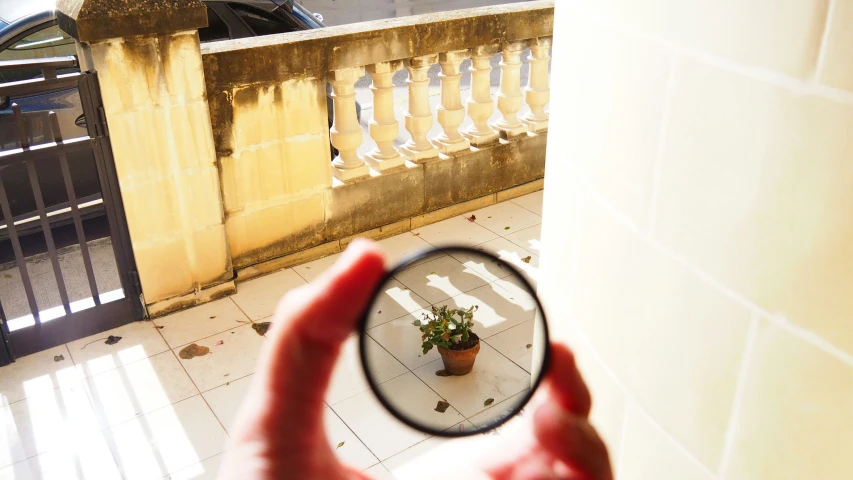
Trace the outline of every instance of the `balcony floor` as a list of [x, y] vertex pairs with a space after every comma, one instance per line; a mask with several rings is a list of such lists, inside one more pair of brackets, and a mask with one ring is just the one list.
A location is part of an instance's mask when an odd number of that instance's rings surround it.
[[[252, 379], [258, 355], [265, 338], [254, 331], [252, 324], [269, 321], [278, 300], [288, 291], [313, 280], [338, 258], [334, 255], [239, 284], [236, 295], [155, 320], [136, 323], [23, 358], [0, 372], [0, 479], [75, 478], [176, 479], [214, 478], [238, 407]], [[418, 458], [442, 444], [472, 440], [444, 440], [415, 432], [390, 417], [369, 392], [359, 361], [355, 334], [345, 344], [326, 397], [326, 427], [329, 443], [343, 461], [378, 478], [407, 478], [424, 470], [412, 467]], [[537, 277], [542, 201], [541, 191], [378, 241], [391, 263], [412, 250], [449, 243], [479, 246], [523, 268], [533, 282]], [[504, 354], [482, 355], [482, 361], [499, 362], [523, 385], [530, 375], [508, 360], [519, 356], [518, 346], [532, 342], [532, 320], [523, 320], [481, 335], [484, 349]], [[429, 368], [435, 352], [420, 358], [415, 349], [386, 357], [382, 369], [389, 382], [416, 381], [417, 368]], [[520, 387], [485, 408], [460, 406], [448, 428], [469, 428], [501, 409], [501, 403], [524, 389]], [[397, 316], [409, 324], [408, 315], [429, 304], [418, 295], [418, 286], [410, 285], [415, 301], [375, 327], [373, 339], [380, 344], [393, 335]], [[190, 343], [210, 347], [211, 354], [182, 360], [177, 353]], [[109, 335], [122, 336], [121, 342], [109, 347], [102, 340]], [[504, 291], [498, 279], [483, 291]], [[485, 281], [464, 294], [476, 296], [485, 286]], [[475, 214], [475, 223], [464, 218]]]

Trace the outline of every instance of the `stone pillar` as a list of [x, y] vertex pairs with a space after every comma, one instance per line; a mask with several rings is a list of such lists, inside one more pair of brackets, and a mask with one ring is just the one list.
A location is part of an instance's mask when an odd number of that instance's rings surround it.
[[207, 9], [199, 0], [141, 0], [130, 3], [100, 0], [59, 0], [56, 5], [59, 26], [77, 39], [86, 67], [97, 71], [119, 184], [144, 299], [148, 305], [178, 297], [186, 304], [186, 295], [202, 299], [201, 289], [227, 283], [233, 290], [231, 261], [224, 228], [219, 176], [217, 168], [197, 29], [207, 25]]
[[437, 55], [428, 55], [407, 60], [406, 65], [409, 75], [407, 82], [409, 89], [409, 99], [405, 122], [406, 128], [411, 135], [411, 139], [401, 147], [402, 152], [412, 161], [416, 161], [438, 156], [438, 151], [428, 139], [427, 135], [432, 127], [433, 119], [429, 103], [429, 85], [428, 70], [437, 60]]
[[522, 105], [523, 97], [520, 86], [521, 55], [525, 47], [525, 42], [516, 42], [505, 45], [502, 51], [500, 89], [497, 102], [498, 109], [501, 113], [501, 118], [494, 124], [494, 128], [500, 131], [502, 137], [511, 138], [526, 132], [526, 128], [520, 121], [517, 115]]
[[528, 59], [530, 67], [528, 85], [525, 90], [527, 102], [531, 110], [522, 120], [531, 132], [547, 131], [549, 115], [543, 110], [550, 100], [549, 73], [550, 49], [552, 41], [552, 37], [543, 37], [532, 40], [530, 45], [531, 53]]
[[331, 131], [331, 141], [333, 146], [338, 149], [339, 154], [332, 163], [334, 167], [334, 175], [340, 180], [345, 181], [368, 175], [370, 170], [357, 151], [363, 140], [363, 133], [357, 115], [354, 86], [357, 80], [364, 75], [364, 67], [340, 69], [329, 73], [329, 80], [333, 88], [334, 116], [334, 121]]
[[467, 104], [468, 116], [473, 120], [473, 125], [462, 134], [470, 140], [471, 145], [480, 146], [496, 141], [499, 135], [489, 125], [489, 120], [493, 113], [495, 108], [490, 89], [491, 59], [498, 49], [494, 45], [475, 47], [471, 52], [472, 65], [469, 69], [472, 75], [471, 91]]
[[372, 89], [374, 100], [374, 118], [370, 121], [369, 128], [370, 134], [376, 143], [376, 148], [366, 155], [365, 160], [379, 172], [400, 166], [404, 163], [404, 159], [393, 144], [399, 133], [399, 125], [394, 113], [394, 100], [393, 96], [394, 90], [393, 79], [394, 73], [402, 68], [402, 61], [395, 61], [391, 62], [383, 62], [368, 66], [367, 70], [373, 81]]
[[442, 153], [448, 154], [469, 149], [471, 143], [457, 130], [465, 118], [465, 110], [462, 104], [460, 86], [461, 75], [460, 68], [462, 61], [470, 55], [468, 50], [461, 50], [439, 54], [439, 62], [441, 66], [442, 72], [439, 76], [441, 80], [441, 98], [442, 104], [438, 107], [437, 116], [438, 122], [443, 128], [443, 133], [433, 141]]

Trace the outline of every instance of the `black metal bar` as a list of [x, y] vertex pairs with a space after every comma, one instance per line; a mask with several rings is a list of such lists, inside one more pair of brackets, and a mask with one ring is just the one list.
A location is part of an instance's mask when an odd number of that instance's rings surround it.
[[[23, 284], [30, 309], [37, 325], [40, 325], [39, 309], [34, 294], [30, 280], [26, 262], [17, 233], [14, 221], [7, 221], [7, 228]], [[0, 209], [6, 219], [12, 218], [10, 207], [2, 177], [0, 177]]]
[[[64, 181], [78, 239], [92, 297], [96, 305], [100, 305], [99, 294], [83, 226], [81, 215], [78, 208], [77, 200], [66, 156], [64, 153], [59, 153], [59, 160], [61, 171]], [[51, 111], [49, 115], [54, 141], [58, 144], [62, 142], [62, 137], [58, 120], [56, 113]]]
[[89, 141], [90, 137], [81, 137], [65, 140], [61, 144], [48, 143], [31, 146], [26, 149], [19, 148], [0, 152], [0, 167], [8, 165], [17, 164], [21, 162], [32, 160], [36, 161], [56, 158], [57, 151], [61, 151], [67, 154], [81, 152], [85, 152], [91, 148]]
[[20, 145], [22, 150], [28, 150], [30, 145], [28, 131], [26, 123], [27, 119], [21, 113], [20, 107], [17, 103], [13, 103], [12, 107], [14, 119], [17, 129]]
[[20, 357], [37, 352], [121, 326], [132, 321], [132, 313], [133, 299], [125, 298], [90, 308], [75, 312], [60, 319], [56, 319], [36, 326], [31, 326], [9, 332], [13, 349], [13, 355]]
[[54, 275], [57, 286], [64, 309], [67, 315], [71, 313], [67, 291], [58, 258], [51, 228], [48, 220], [42, 193], [34, 163], [33, 161], [27, 161], [26, 165], [43, 233], [51, 262], [54, 271]]
[[47, 93], [74, 88], [81, 77], [80, 73], [70, 73], [68, 74], [59, 75], [54, 79], [44, 79], [40, 78], [0, 84], [0, 96], [7, 97], [16, 97]]
[[[101, 135], [108, 135], [108, 128], [99, 121], [88, 121], [87, 125], [92, 136], [92, 143], [102, 189], [104, 204], [109, 222], [116, 262], [119, 269], [122, 287], [127, 298], [134, 298], [132, 309], [134, 319], [141, 319], [145, 314], [142, 303], [138, 300], [141, 292], [135, 279], [136, 267], [122, 200], [109, 137], [100, 137], [97, 130], [102, 130]], [[100, 102], [100, 90], [96, 73], [90, 73], [80, 82], [80, 94], [85, 113], [90, 120], [97, 118], [96, 112], [103, 108]]]
[[9, 364], [15, 362], [15, 358], [12, 347], [9, 329], [6, 323], [6, 318], [2, 306], [2, 302], [0, 302], [0, 366], [4, 366]]

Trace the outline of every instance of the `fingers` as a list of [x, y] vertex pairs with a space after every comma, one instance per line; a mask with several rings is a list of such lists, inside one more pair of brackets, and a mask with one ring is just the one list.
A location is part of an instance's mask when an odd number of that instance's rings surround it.
[[612, 480], [612, 475], [608, 453], [605, 445], [595, 430], [585, 417], [571, 413], [555, 403], [545, 403], [537, 409], [534, 415], [534, 432], [541, 447], [567, 466], [572, 472], [574, 478], [589, 480]]
[[549, 393], [558, 404], [567, 411], [584, 418], [588, 418], [591, 407], [591, 398], [590, 393], [577, 367], [574, 355], [567, 346], [554, 343], [551, 349], [551, 364], [546, 379], [549, 389]]
[[259, 367], [259, 376], [265, 380], [267, 391], [276, 407], [288, 414], [276, 416], [290, 419], [291, 425], [315, 420], [322, 413], [323, 399], [341, 344], [353, 331], [373, 292], [385, 271], [383, 256], [373, 241], [357, 240], [352, 243], [338, 262], [313, 283], [291, 292], [279, 304], [269, 334], [268, 344]]

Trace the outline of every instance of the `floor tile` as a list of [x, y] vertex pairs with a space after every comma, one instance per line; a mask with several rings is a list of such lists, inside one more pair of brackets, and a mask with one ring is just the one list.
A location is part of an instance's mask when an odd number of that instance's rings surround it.
[[413, 230], [420, 238], [435, 246], [454, 245], [477, 245], [488, 241], [498, 237], [499, 235], [474, 222], [471, 222], [463, 216], [458, 216], [432, 224]]
[[251, 320], [258, 320], [269, 316], [275, 313], [275, 309], [280, 299], [289, 291], [299, 287], [307, 283], [292, 269], [286, 269], [262, 277], [239, 283], [237, 293], [230, 297]]
[[86, 380], [89, 395], [101, 421], [102, 427], [109, 427], [172, 404], [198, 394], [197, 389], [171, 350], [91, 377]]
[[229, 434], [233, 434], [233, 428], [236, 415], [244, 399], [245, 399], [254, 378], [254, 374], [249, 376], [237, 379], [203, 393], [204, 398], [217, 418]]
[[488, 428], [493, 424], [503, 420], [513, 412], [518, 406], [520, 402], [525, 401], [527, 395], [529, 395], [529, 387], [499, 403], [492, 404], [489, 408], [470, 418], [470, 422], [478, 428]]
[[413, 325], [413, 321], [422, 319], [422, 314], [428, 310], [421, 310], [371, 329], [367, 331], [368, 335], [398, 360], [409, 369], [414, 369], [440, 358], [437, 349], [433, 348], [429, 353], [423, 355], [421, 333], [417, 327]]
[[312, 282], [335, 263], [341, 257], [342, 253], [338, 253], [293, 267], [293, 270], [303, 279], [308, 282]]
[[478, 306], [473, 315], [474, 325], [472, 331], [482, 338], [487, 338], [533, 318], [536, 312], [536, 308], [531, 296], [522, 289], [508, 282], [504, 282], [500, 285], [494, 283], [483, 286], [449, 300], [445, 303], [451, 308], [462, 308], [466, 309], [472, 306]]
[[431, 261], [410, 267], [396, 274], [395, 278], [422, 298], [431, 303], [439, 302], [479, 287], [487, 283], [483, 277], [451, 257], [443, 256]]
[[171, 348], [185, 345], [192, 342], [236, 327], [251, 322], [248, 318], [231, 299], [225, 298], [154, 320], [155, 325], [164, 327], [159, 331]]
[[128, 480], [159, 478], [198, 463], [205, 459], [223, 452], [227, 438], [225, 432], [200, 395], [198, 395], [116, 426], [109, 433], [109, 440], [124, 477]]
[[[60, 381], [71, 381], [81, 378], [75, 371], [71, 357], [65, 345], [61, 345], [41, 352], [18, 358], [15, 363], [2, 367], [0, 371], [0, 407], [23, 399], [30, 395], [49, 392], [60, 386]], [[58, 362], [54, 359], [60, 355], [63, 359]]]
[[395, 480], [394, 476], [391, 473], [387, 468], [380, 463], [364, 471], [368, 478], [375, 480]]
[[[477, 246], [473, 248], [496, 256], [502, 261], [510, 265], [521, 273], [538, 271], [539, 257], [504, 238], [498, 238]], [[493, 281], [498, 278], [504, 278], [514, 274], [513, 270], [506, 267], [502, 262], [484, 255], [460, 251], [450, 253], [451, 256], [461, 262], [467, 267], [481, 276], [488, 281]]]
[[535, 320], [531, 319], [497, 334], [482, 340], [487, 343], [529, 373], [531, 372], [532, 350]]
[[510, 201], [542, 217], [543, 198], [544, 196], [544, 190], [540, 190], [511, 200]]
[[76, 386], [59, 388], [46, 393], [29, 396], [24, 400], [0, 408], [0, 416], [3, 420], [4, 437], [2, 441], [0, 455], [0, 467], [43, 453], [53, 451], [61, 451], [79, 443], [93, 432], [100, 431], [95, 410], [83, 385], [79, 382]]
[[[181, 363], [200, 391], [204, 392], [227, 382], [232, 378], [238, 379], [248, 375], [254, 373], [264, 337], [260, 336], [249, 324], [194, 342], [199, 346], [210, 348], [210, 353], [189, 359], [180, 359]], [[183, 347], [179, 347], [173, 350], [178, 356]], [[216, 344], [221, 341], [221, 345]]]
[[[453, 455], [453, 452], [464, 452], [469, 453], [471, 445], [482, 441], [482, 436], [478, 436], [460, 438], [432, 437], [411, 447], [400, 453], [384, 461], [383, 464], [396, 480], [435, 478], [435, 468], [436, 458], [443, 458], [442, 466], [449, 464], [447, 455]], [[450, 430], [461, 428], [472, 431], [475, 427], [470, 422], [466, 421], [454, 426]], [[470, 462], [472, 457], [476, 459], [475, 455], [462, 460], [461, 463]], [[451, 474], [448, 478], [456, 478]]]
[[406, 232], [395, 236], [378, 241], [377, 243], [385, 255], [386, 261], [386, 266], [390, 268], [399, 262], [405, 257], [414, 253], [431, 249], [433, 246], [421, 237], [410, 232]]
[[[429, 435], [413, 430], [392, 417], [376, 399], [372, 392], [366, 391], [331, 406], [336, 413], [380, 460], [384, 460], [429, 437]], [[402, 402], [408, 401], [411, 408], [435, 413], [429, 417], [437, 424], [446, 428], [464, 420], [454, 409], [448, 409], [443, 415], [433, 411], [437, 402], [440, 398], [412, 374], [408, 373], [380, 385]]]
[[[342, 348], [332, 375], [331, 381], [325, 397], [327, 403], [333, 404], [369, 389], [369, 385], [365, 377], [359, 353], [359, 338], [356, 334], [347, 339]], [[368, 339], [369, 350], [368, 357], [372, 368], [372, 372], [377, 382], [383, 382], [405, 373], [407, 369], [390, 354], [381, 347], [374, 340]]]
[[443, 377], [435, 375], [435, 371], [443, 368], [442, 360], [437, 360], [413, 371], [415, 374], [468, 419], [489, 407], [485, 403], [491, 398], [495, 404], [502, 401], [530, 386], [530, 375], [485, 343], [481, 342], [481, 347], [476, 359], [473, 370], [468, 375]]
[[382, 294], [378, 299], [371, 307], [368, 319], [367, 328], [371, 328], [382, 324], [391, 320], [405, 316], [409, 313], [429, 307], [430, 303], [425, 300], [397, 280], [392, 279], [384, 284]]
[[470, 213], [476, 217], [475, 223], [501, 236], [505, 236], [507, 233], [519, 231], [535, 225], [540, 224], [542, 220], [541, 216], [534, 213], [512, 202], [502, 202]]
[[38, 455], [13, 466], [14, 474], [8, 477], [4, 476], [4, 471], [0, 469], [0, 479], [10, 478], [16, 480], [32, 479], [47, 480], [87, 480], [91, 479], [106, 480], [121, 480], [121, 474], [106, 441], [100, 432], [91, 432], [84, 438], [78, 437], [74, 443], [52, 451]]
[[510, 231], [503, 237], [533, 253], [538, 255], [541, 254], [541, 224], [540, 224], [517, 231]]
[[163, 478], [163, 480], [216, 480], [220, 465], [224, 454], [219, 454], [187, 467], [171, 474]]
[[[167, 351], [169, 348], [152, 321], [138, 321], [101, 333], [77, 340], [67, 344], [70, 355], [78, 369], [87, 377], [100, 373]], [[108, 336], [122, 337], [117, 343], [108, 346], [105, 342]]]
[[331, 447], [340, 461], [358, 470], [362, 470], [378, 463], [378, 459], [367, 448], [341, 419], [337, 415], [330, 407], [324, 405], [324, 424], [327, 439]]

